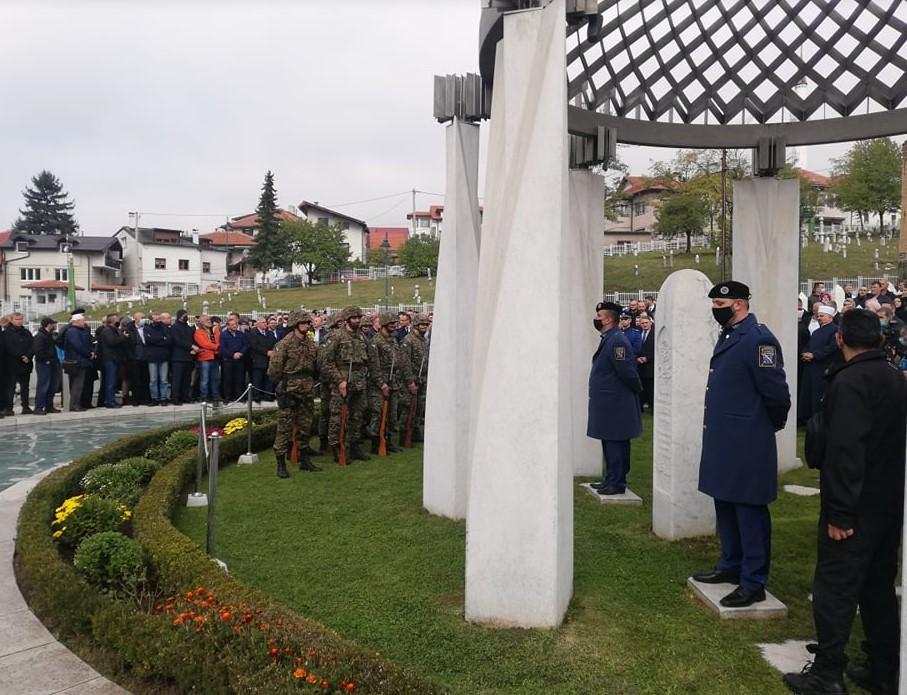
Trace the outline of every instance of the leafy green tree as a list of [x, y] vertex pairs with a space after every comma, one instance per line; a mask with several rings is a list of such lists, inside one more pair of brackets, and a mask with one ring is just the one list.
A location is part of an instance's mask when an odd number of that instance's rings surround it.
[[[369, 249], [366, 256], [366, 264], [370, 267], [383, 267], [385, 260], [385, 250], [379, 246], [378, 247]], [[396, 256], [395, 252], [391, 251], [388, 255], [388, 260], [390, 264], [394, 263]]]
[[250, 249], [248, 260], [251, 265], [263, 273], [275, 268], [282, 268], [287, 265], [288, 249], [286, 236], [282, 233], [280, 220], [277, 215], [277, 202], [273, 173], [269, 170], [265, 176], [258, 205], [256, 209], [257, 219], [257, 232], [255, 236], [256, 244]]
[[339, 271], [349, 263], [350, 255], [350, 248], [339, 225], [327, 225], [313, 222], [309, 220], [300, 220], [283, 223], [282, 228], [290, 250], [289, 255], [293, 262], [303, 266], [307, 277], [307, 284], [311, 285], [320, 275]]
[[880, 232], [884, 232], [884, 216], [901, 208], [901, 158], [898, 146], [889, 137], [871, 140], [862, 140], [854, 144], [844, 157], [834, 160], [834, 189], [839, 204], [843, 209], [859, 213], [862, 225], [863, 214], [874, 211], [880, 218]]
[[31, 185], [23, 193], [25, 200], [25, 209], [19, 211], [21, 216], [13, 225], [14, 231], [32, 234], [55, 235], [75, 235], [80, 227], [73, 217], [74, 202], [68, 199], [68, 195], [63, 189], [61, 182], [50, 171], [42, 170], [38, 175], [32, 178]]
[[686, 234], [686, 253], [691, 252], [691, 235], [701, 233], [706, 223], [707, 217], [707, 204], [701, 195], [693, 192], [682, 191], [670, 195], [663, 199], [656, 210], [656, 223], [654, 227], [656, 232], [662, 235], [671, 237]]
[[440, 244], [439, 240], [426, 234], [417, 234], [407, 239], [400, 249], [399, 254], [399, 262], [404, 266], [406, 275], [410, 277], [425, 275], [429, 269], [436, 275]]
[[815, 217], [821, 205], [821, 190], [816, 186], [806, 177], [801, 175], [799, 169], [789, 162], [778, 174], [776, 178], [783, 179], [789, 179], [798, 178], [800, 185], [800, 201], [801, 219], [811, 219]]

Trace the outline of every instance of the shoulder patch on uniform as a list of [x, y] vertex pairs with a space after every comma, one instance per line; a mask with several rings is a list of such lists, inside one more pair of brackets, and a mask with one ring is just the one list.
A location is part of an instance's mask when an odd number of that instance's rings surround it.
[[626, 360], [626, 348], [622, 346], [617, 346], [614, 350], [614, 358], [617, 360]]
[[777, 350], [775, 346], [769, 345], [761, 345], [759, 348], [759, 367], [773, 368], [777, 366]]

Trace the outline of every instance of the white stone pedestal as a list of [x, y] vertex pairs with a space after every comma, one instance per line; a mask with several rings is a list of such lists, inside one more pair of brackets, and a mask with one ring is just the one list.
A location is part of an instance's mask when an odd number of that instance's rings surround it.
[[186, 506], [191, 508], [192, 507], [207, 507], [207, 495], [203, 493], [190, 493], [187, 497], [187, 501]]
[[431, 513], [457, 519], [465, 518], [467, 510], [468, 476], [470, 452], [469, 434], [471, 394], [472, 338], [468, 329], [475, 319], [480, 229], [480, 215], [477, 190], [479, 147], [479, 127], [456, 119], [446, 128], [447, 187], [445, 196], [444, 231], [442, 235], [435, 295], [435, 314], [431, 341], [432, 357], [429, 368], [423, 470], [423, 506]]
[[483, 224], [476, 312], [482, 323], [475, 328], [473, 434], [467, 522], [465, 619], [499, 626], [552, 627], [561, 623], [572, 593], [573, 570], [572, 389], [568, 344], [577, 327], [565, 305], [574, 268], [567, 267], [568, 156], [564, 0], [554, 0], [543, 8], [510, 13], [504, 16], [504, 33], [496, 61], [486, 199], [487, 214]]
[[816, 496], [820, 494], [820, 489], [813, 487], [789, 484], [783, 486], [784, 491], [797, 496]]
[[671, 540], [713, 534], [715, 530], [715, 513], [712, 499], [698, 491], [699, 471], [701, 455], [705, 393], [711, 356], [720, 330], [711, 313], [711, 303], [707, 295], [713, 283], [700, 271], [686, 269], [672, 273], [661, 287], [655, 326], [655, 375], [653, 449], [653, 531], [657, 536]]
[[721, 619], [745, 619], [760, 620], [783, 619], [787, 617], [787, 606], [767, 591], [765, 601], [760, 602], [744, 608], [728, 608], [720, 605], [720, 600], [735, 589], [736, 585], [727, 583], [721, 584], [707, 584], [698, 582], [688, 577], [688, 586], [696, 597], [710, 609], [718, 614]]
[[596, 490], [591, 487], [591, 483], [584, 483], [580, 485], [585, 491], [604, 505], [642, 506], [643, 502], [642, 498], [637, 495], [628, 488], [626, 488], [623, 494], [617, 495], [600, 495]]
[[603, 286], [603, 260], [602, 245], [604, 182], [602, 177], [585, 170], [571, 170], [569, 174], [569, 228], [564, 249], [567, 267], [573, 269], [568, 275], [569, 293], [564, 299], [564, 309], [573, 317], [569, 320], [573, 328], [567, 341], [570, 352], [571, 412], [571, 426], [573, 435], [573, 473], [577, 476], [600, 475], [604, 466], [600, 441], [586, 436], [589, 400], [587, 387], [592, 359], [600, 339], [591, 322], [596, 304], [601, 301]]
[[749, 285], [752, 295], [751, 310], [772, 332], [780, 342], [792, 401], [786, 427], [777, 433], [778, 463], [780, 473], [800, 466], [796, 451], [797, 377], [797, 337], [796, 302], [799, 291], [799, 181], [757, 178], [734, 182], [733, 231], [733, 279]]
[[237, 463], [239, 465], [256, 464], [259, 460], [257, 453], [247, 453], [239, 456]]

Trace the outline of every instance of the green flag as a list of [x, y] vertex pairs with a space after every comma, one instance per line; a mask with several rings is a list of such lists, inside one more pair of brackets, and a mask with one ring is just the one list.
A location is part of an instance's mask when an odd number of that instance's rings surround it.
[[67, 274], [68, 280], [68, 290], [67, 295], [69, 311], [73, 312], [76, 306], [76, 286], [75, 282], [73, 261], [71, 255], [70, 256], [68, 262], [68, 270]]

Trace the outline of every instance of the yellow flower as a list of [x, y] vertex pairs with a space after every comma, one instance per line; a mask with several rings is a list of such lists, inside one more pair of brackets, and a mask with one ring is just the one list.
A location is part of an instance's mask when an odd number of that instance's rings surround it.
[[61, 537], [63, 532], [66, 529], [60, 529], [62, 530], [55, 531], [52, 535], [54, 539], [57, 539]]

